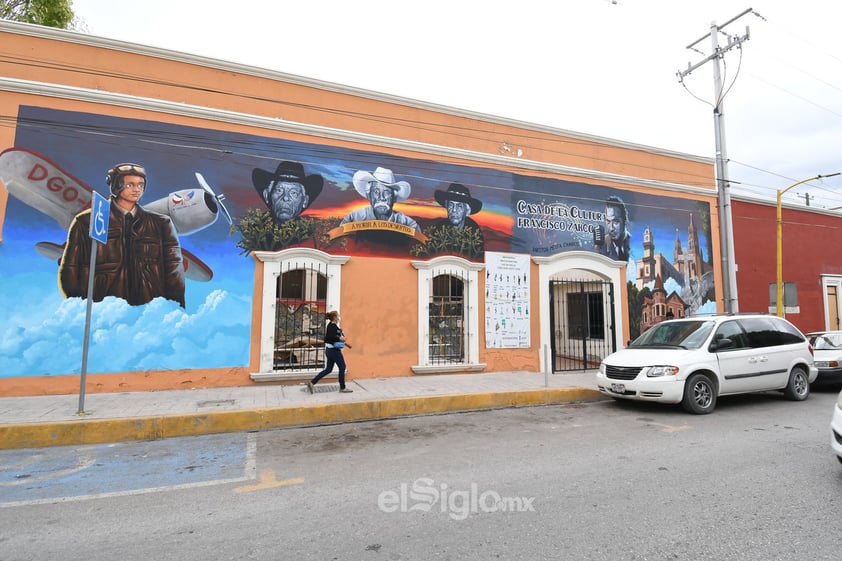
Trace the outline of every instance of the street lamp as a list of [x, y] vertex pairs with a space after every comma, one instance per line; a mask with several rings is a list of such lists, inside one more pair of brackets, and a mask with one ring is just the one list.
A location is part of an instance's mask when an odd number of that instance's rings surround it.
[[837, 176], [842, 172], [838, 172], [825, 175], [820, 174], [797, 182], [782, 190], [777, 190], [777, 269], [776, 292], [776, 315], [783, 318], [783, 301], [782, 262], [782, 207], [781, 198], [784, 193], [795, 187], [804, 183], [822, 178]]

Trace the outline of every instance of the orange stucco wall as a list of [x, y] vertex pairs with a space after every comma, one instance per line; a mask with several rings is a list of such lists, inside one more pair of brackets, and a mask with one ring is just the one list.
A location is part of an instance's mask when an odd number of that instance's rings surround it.
[[410, 366], [417, 363], [418, 319], [418, 274], [408, 261], [379, 258], [351, 258], [343, 268], [341, 323], [353, 347], [344, 353], [352, 376], [366, 378], [385, 373], [402, 376], [411, 374]]

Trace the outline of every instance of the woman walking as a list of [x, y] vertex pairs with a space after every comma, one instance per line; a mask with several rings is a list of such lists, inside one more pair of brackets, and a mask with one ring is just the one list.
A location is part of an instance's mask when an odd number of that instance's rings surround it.
[[345, 387], [345, 377], [346, 365], [342, 350], [346, 346], [351, 349], [351, 346], [345, 342], [346, 338], [343, 331], [339, 326], [340, 317], [338, 311], [330, 311], [326, 316], [329, 321], [324, 335], [326, 363], [325, 369], [318, 373], [307, 385], [310, 394], [314, 392], [314, 387], [323, 377], [332, 372], [334, 365], [338, 365], [339, 368], [338, 377], [340, 387], [339, 391], [343, 393], [350, 393], [354, 390]]

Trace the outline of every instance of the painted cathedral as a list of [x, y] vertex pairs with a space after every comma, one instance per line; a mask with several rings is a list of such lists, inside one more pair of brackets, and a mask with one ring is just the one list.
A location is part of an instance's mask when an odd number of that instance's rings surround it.
[[[653, 235], [649, 226], [643, 233], [643, 257], [637, 260], [636, 287], [641, 290], [652, 282], [651, 297], [644, 298], [641, 312], [640, 333], [663, 320], [690, 316], [701, 304], [712, 284], [713, 266], [704, 261], [694, 220], [694, 214], [690, 213], [687, 248], [683, 247], [677, 229], [674, 245], [672, 262], [662, 253], [656, 253]], [[680, 289], [667, 292], [666, 284], [671, 279]]]

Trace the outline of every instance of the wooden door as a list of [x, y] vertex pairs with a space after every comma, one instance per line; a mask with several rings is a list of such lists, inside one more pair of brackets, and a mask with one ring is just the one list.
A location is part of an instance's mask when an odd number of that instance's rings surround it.
[[838, 290], [836, 285], [827, 285], [827, 291], [826, 298], [827, 296], [828, 320], [828, 330], [840, 330], [840, 318], [838, 304]]

